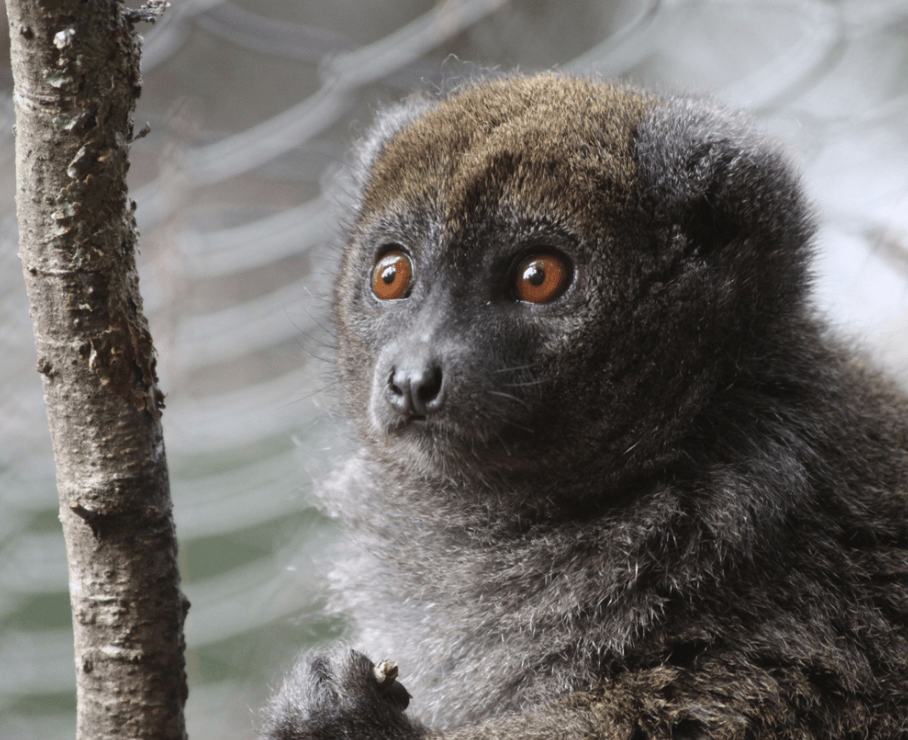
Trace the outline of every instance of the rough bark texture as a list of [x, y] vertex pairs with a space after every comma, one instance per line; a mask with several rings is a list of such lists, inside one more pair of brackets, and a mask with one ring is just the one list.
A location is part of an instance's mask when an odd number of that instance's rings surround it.
[[187, 695], [182, 629], [188, 603], [179, 590], [175, 538], [160, 417], [162, 394], [158, 391], [152, 340], [142, 311], [135, 260], [137, 233], [125, 182], [132, 131], [131, 114], [140, 91], [139, 38], [131, 25], [149, 17], [111, 0], [7, 0], [11, 33], [17, 126], [17, 199], [21, 257], [31, 303], [38, 357], [56, 460], [62, 522], [67, 545], [75, 638], [79, 738], [185, 738], [183, 707]]

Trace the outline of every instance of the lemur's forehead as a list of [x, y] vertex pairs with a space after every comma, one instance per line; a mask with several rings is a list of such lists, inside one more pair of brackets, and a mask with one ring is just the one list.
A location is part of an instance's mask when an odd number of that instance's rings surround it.
[[375, 161], [365, 193], [363, 214], [377, 214], [398, 202], [417, 203], [443, 217], [446, 229], [461, 229], [499, 209], [517, 206], [523, 209], [538, 209], [556, 218], [561, 214], [569, 221], [586, 218], [595, 223], [611, 212], [634, 210], [643, 190], [634, 154], [635, 134], [653, 100], [625, 87], [545, 74], [530, 78], [505, 79], [479, 88], [470, 88], [442, 102], [394, 136]]

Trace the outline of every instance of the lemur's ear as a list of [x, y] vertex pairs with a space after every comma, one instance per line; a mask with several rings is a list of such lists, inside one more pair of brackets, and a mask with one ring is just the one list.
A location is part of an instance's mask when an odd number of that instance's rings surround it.
[[372, 166], [387, 144], [406, 126], [423, 115], [436, 104], [435, 100], [424, 94], [416, 93], [399, 103], [379, 111], [367, 132], [356, 144], [353, 151], [352, 167], [358, 197], [362, 197], [362, 192], [368, 180]]
[[757, 131], [739, 115], [728, 112], [705, 98], [670, 98], [651, 108], [637, 135], [637, 157], [647, 194], [653, 198], [659, 215], [682, 226], [691, 240], [691, 244], [703, 257], [731, 245], [748, 250], [775, 250], [781, 247], [796, 251], [804, 251], [814, 228], [792, 165], [784, 151]]

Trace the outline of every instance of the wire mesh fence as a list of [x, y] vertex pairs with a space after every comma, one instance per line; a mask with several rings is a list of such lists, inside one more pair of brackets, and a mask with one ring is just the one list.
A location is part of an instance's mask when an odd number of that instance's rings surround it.
[[[164, 416], [185, 588], [193, 605], [187, 623], [190, 737], [197, 739], [254, 737], [254, 711], [298, 649], [339, 638], [345, 626], [323, 612], [320, 565], [333, 531], [307, 498], [310, 483], [356, 446], [335, 415], [328, 304], [342, 226], [349, 213], [343, 154], [378, 107], [415, 89], [438, 90], [484, 71], [551, 69], [613, 77], [666, 90], [703, 90], [751, 112], [772, 134], [790, 143], [804, 173], [821, 222], [816, 270], [819, 306], [900, 374], [908, 368], [908, 3], [889, 0], [689, 0], [532, 2], [528, 0], [335, 0], [330, 3], [293, 0], [175, 1], [158, 26], [145, 28], [144, 93], [135, 120], [151, 122], [152, 135], [133, 145], [132, 192], [142, 233], [141, 284], [158, 351], [167, 408]], [[74, 734], [74, 674], [64, 546], [59, 530], [53, 464], [15, 240], [12, 83], [7, 63], [0, 73], [0, 186], [6, 195], [0, 202], [0, 501], [0, 738], [64, 738]]]

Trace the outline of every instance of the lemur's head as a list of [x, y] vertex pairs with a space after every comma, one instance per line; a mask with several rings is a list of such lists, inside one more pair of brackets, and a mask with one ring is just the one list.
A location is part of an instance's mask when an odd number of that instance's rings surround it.
[[811, 227], [799, 187], [784, 157], [740, 119], [704, 100], [653, 97], [626, 86], [546, 74], [485, 81], [462, 89], [441, 100], [415, 100], [386, 112], [360, 146], [360, 198], [336, 291], [340, 378], [350, 415], [371, 453], [430, 477], [467, 478], [480, 457], [483, 483], [525, 477], [539, 484], [555, 476], [599, 480], [604, 487], [673, 460], [689, 426], [715, 394], [749, 368], [804, 309], [805, 264]]

